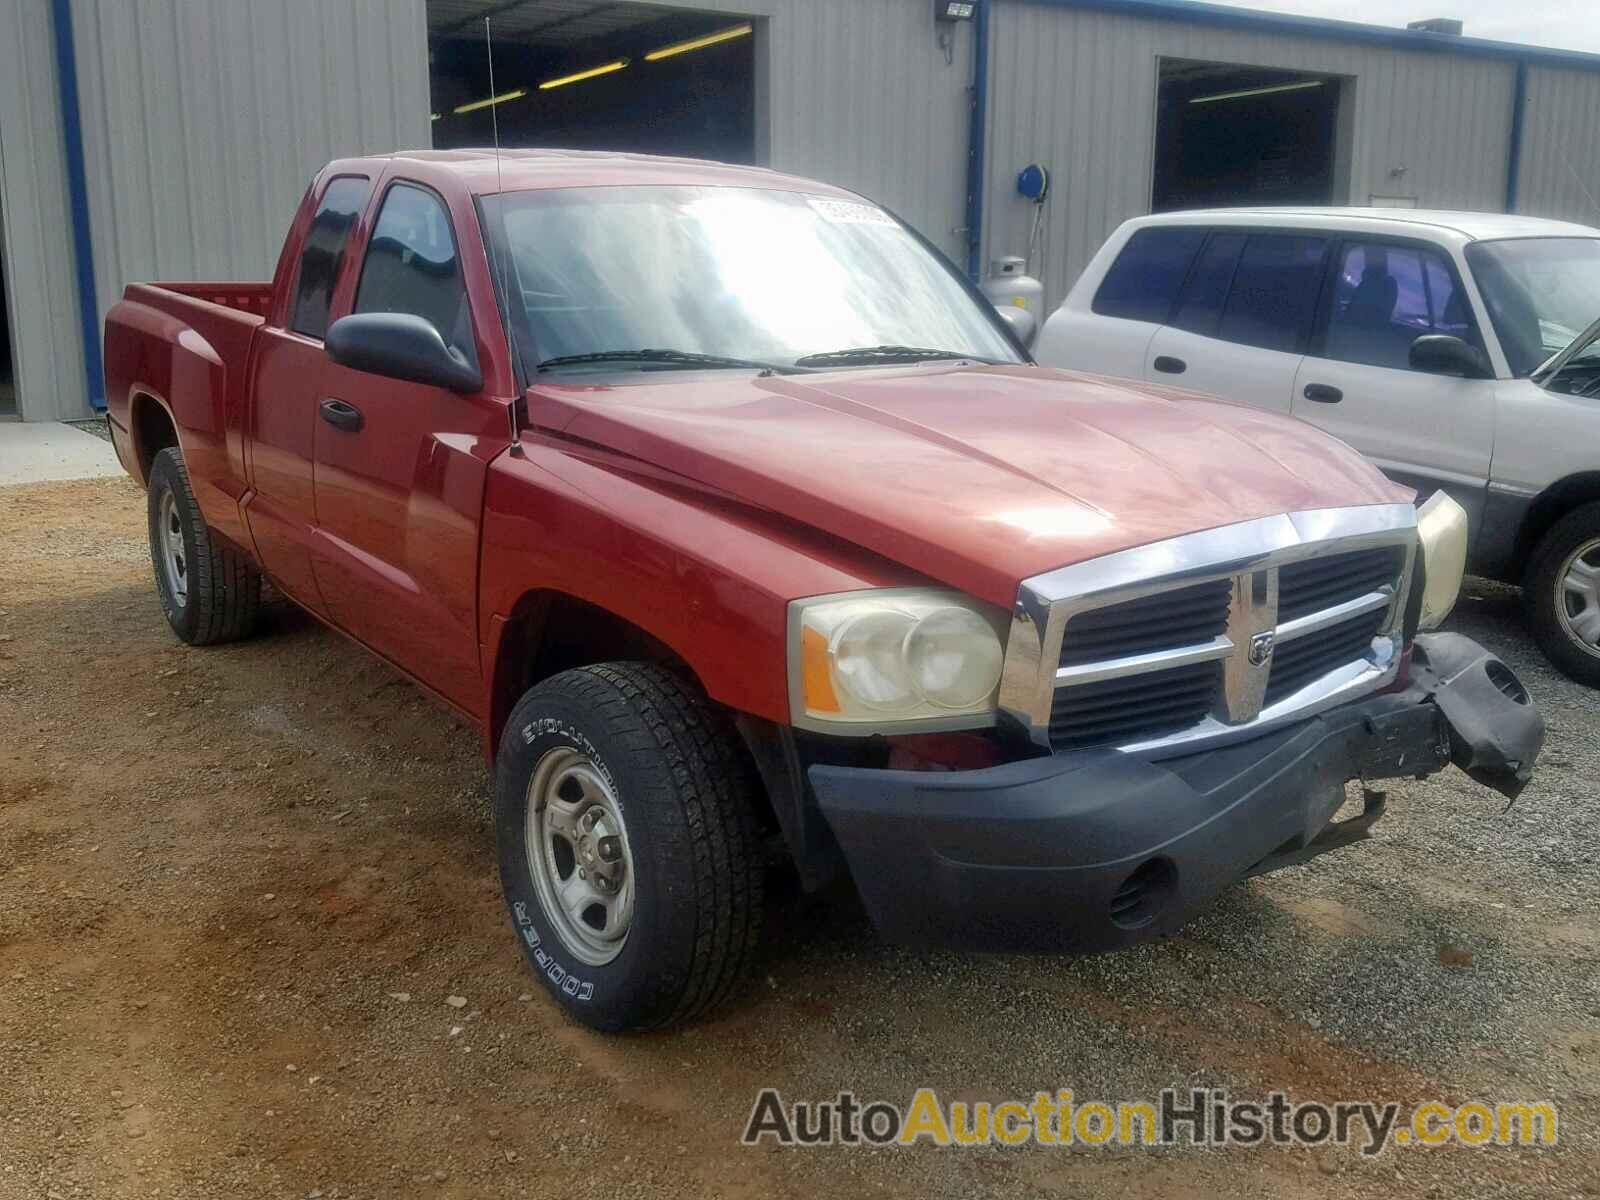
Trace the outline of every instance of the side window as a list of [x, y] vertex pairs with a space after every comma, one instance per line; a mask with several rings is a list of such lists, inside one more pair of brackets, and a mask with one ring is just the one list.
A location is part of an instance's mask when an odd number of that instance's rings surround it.
[[1450, 334], [1476, 344], [1477, 338], [1466, 299], [1442, 255], [1424, 248], [1376, 243], [1347, 243], [1339, 259], [1322, 355], [1335, 360], [1408, 370], [1410, 345], [1418, 337], [1429, 333]]
[[1211, 237], [1195, 266], [1171, 323], [1175, 327], [1204, 336], [1216, 336], [1223, 309], [1241, 253], [1247, 240], [1244, 234], [1218, 232]]
[[363, 263], [354, 309], [357, 313], [407, 313], [431, 322], [448, 345], [470, 362], [475, 361], [470, 310], [451, 223], [442, 202], [433, 194], [413, 185], [395, 184], [385, 195]]
[[288, 326], [295, 332], [319, 339], [326, 334], [330, 303], [349, 235], [366, 202], [370, 189], [370, 181], [357, 177], [338, 177], [329, 183], [317, 208], [307, 234], [299, 265]]
[[1301, 350], [1302, 340], [1315, 306], [1321, 278], [1326, 239], [1291, 235], [1251, 235], [1239, 259], [1217, 334], [1224, 340], [1276, 351], [1295, 352]]
[[1205, 229], [1187, 227], [1157, 227], [1139, 230], [1129, 239], [1103, 280], [1093, 300], [1092, 309], [1096, 314], [1155, 323], [1165, 323], [1194, 256], [1205, 236]]

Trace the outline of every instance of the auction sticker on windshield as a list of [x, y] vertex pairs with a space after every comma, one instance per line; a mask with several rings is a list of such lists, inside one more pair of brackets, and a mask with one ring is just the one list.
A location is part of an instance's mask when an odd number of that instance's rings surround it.
[[808, 196], [808, 204], [820, 215], [833, 222], [851, 224], [866, 224], [896, 227], [896, 222], [884, 211], [871, 205], [823, 197]]

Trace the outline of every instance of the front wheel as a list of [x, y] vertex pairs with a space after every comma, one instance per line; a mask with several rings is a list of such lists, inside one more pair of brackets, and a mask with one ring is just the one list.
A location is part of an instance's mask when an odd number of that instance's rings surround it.
[[759, 783], [732, 723], [690, 681], [654, 664], [614, 663], [567, 671], [526, 692], [509, 718], [496, 763], [496, 826], [502, 884], [510, 914], [525, 953], [549, 993], [578, 1021], [604, 1031], [657, 1028], [693, 1019], [725, 998], [743, 976], [753, 955], [762, 919], [762, 869], [755, 815]]
[[180, 450], [168, 447], [154, 455], [148, 482], [149, 542], [158, 595], [169, 624], [180, 639], [196, 646], [235, 640], [247, 636], [256, 624], [261, 596], [261, 576], [242, 554], [219, 543], [205, 522], [192, 491]]
[[1524, 585], [1531, 629], [1542, 650], [1561, 671], [1580, 683], [1600, 687], [1600, 502], [1583, 505], [1559, 520], [1540, 541], [1530, 561]]

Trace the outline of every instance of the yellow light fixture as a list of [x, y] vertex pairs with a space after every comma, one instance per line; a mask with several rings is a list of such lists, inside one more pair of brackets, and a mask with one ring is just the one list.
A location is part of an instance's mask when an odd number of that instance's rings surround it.
[[436, 122], [442, 118], [442, 113], [435, 112], [430, 114], [430, 120]]
[[526, 96], [528, 92], [523, 87], [481, 100], [457, 106], [452, 110], [456, 114], [464, 114], [490, 107]]
[[645, 55], [646, 61], [653, 62], [750, 35], [753, 31], [753, 24], [746, 24], [687, 41], [667, 46]]
[[1194, 98], [1189, 101], [1190, 104], [1199, 104], [1236, 99], [1240, 99], [1321, 87], [1325, 81], [1321, 80], [1307, 81], [1233, 91]]
[[549, 90], [620, 71], [629, 65], [629, 59], [620, 59], [600, 66], [548, 81], [539, 84], [540, 90]]

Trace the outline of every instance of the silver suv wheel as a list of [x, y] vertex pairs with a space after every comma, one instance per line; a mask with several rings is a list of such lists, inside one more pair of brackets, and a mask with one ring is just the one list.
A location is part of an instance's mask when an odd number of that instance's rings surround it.
[[1561, 595], [1557, 597], [1556, 611], [1564, 632], [1587, 653], [1600, 657], [1600, 537], [1581, 544], [1565, 560], [1558, 576]]

